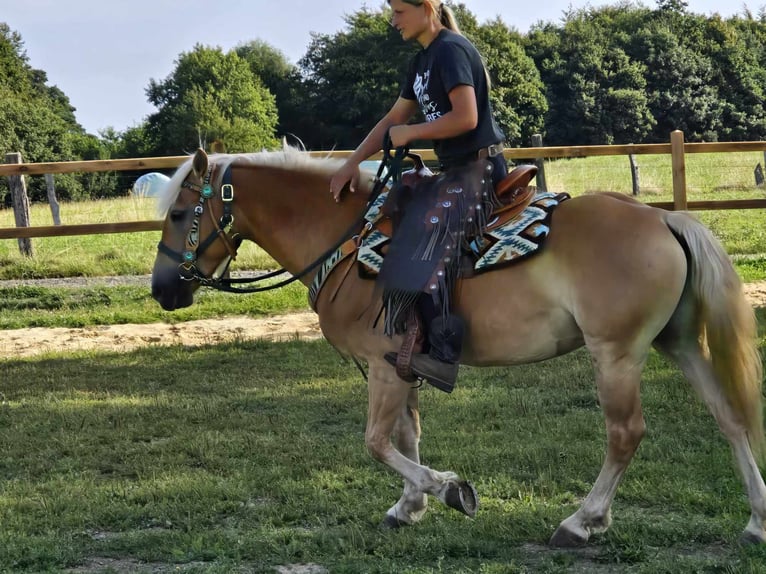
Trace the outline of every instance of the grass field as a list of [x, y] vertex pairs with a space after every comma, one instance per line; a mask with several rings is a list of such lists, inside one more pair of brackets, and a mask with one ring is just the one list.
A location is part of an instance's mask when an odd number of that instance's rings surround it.
[[[474, 521], [434, 501], [421, 524], [394, 532], [380, 529], [379, 520], [401, 492], [401, 480], [367, 456], [363, 440], [366, 411], [366, 386], [354, 367], [340, 359], [325, 342], [249, 343], [202, 348], [156, 348], [121, 354], [83, 353], [4, 361], [0, 401], [0, 572], [274, 572], [275, 567], [312, 563], [314, 572], [440, 573], [605, 572], [766, 572], [766, 547], [740, 547], [736, 541], [748, 518], [748, 506], [727, 445], [711, 418], [674, 368], [652, 354], [644, 378], [643, 395], [648, 434], [615, 499], [613, 527], [580, 550], [562, 551], [545, 545], [560, 520], [572, 513], [597, 476], [604, 452], [604, 428], [587, 355], [581, 351], [535, 366], [483, 370], [463, 368], [458, 390], [448, 396], [427, 387], [422, 393], [424, 463], [436, 469], [455, 471], [474, 482], [483, 503]], [[766, 314], [759, 311], [762, 333]]]
[[[766, 572], [766, 548], [738, 546], [737, 539], [748, 518], [748, 505], [728, 448], [713, 421], [676, 370], [655, 354], [650, 357], [642, 387], [648, 434], [616, 497], [613, 528], [578, 551], [558, 551], [545, 545], [559, 522], [574, 511], [595, 479], [604, 455], [604, 428], [587, 355], [580, 351], [540, 365], [500, 369], [463, 369], [458, 389], [450, 397], [429, 388], [423, 391], [423, 463], [441, 470], [453, 470], [475, 483], [483, 504], [476, 519], [469, 520], [435, 501], [421, 524], [392, 533], [378, 528], [385, 511], [401, 494], [401, 479], [370, 459], [363, 444], [367, 392], [358, 372], [323, 342], [294, 341], [285, 343], [247, 342], [199, 348], [163, 347], [118, 354], [82, 352], [0, 362], [0, 572], [163, 573], [301, 572], [307, 573], [464, 573], [498, 574], [571, 572], [710, 573]], [[24, 286], [0, 288], [0, 329], [185, 320], [233, 314], [259, 315], [306, 308], [305, 289], [299, 286], [264, 294], [239, 296], [203, 291], [192, 308], [171, 314], [161, 311], [144, 287], [55, 288]], [[159, 233], [33, 239], [35, 258], [20, 257], [14, 240], [0, 241], [0, 279], [149, 274]], [[766, 280], [766, 217], [761, 210], [700, 213], [724, 244], [745, 280]], [[725, 154], [725, 160], [688, 156], [690, 199], [759, 198], [764, 193], [748, 184], [758, 154]], [[580, 194], [596, 190], [629, 191], [628, 158], [592, 158], [549, 163], [548, 187]], [[154, 219], [152, 201], [128, 199], [62, 205], [62, 220], [69, 224]], [[670, 200], [670, 168], [659, 155], [639, 157], [646, 201]], [[240, 253], [239, 269], [272, 269], [276, 264], [257, 247], [248, 246]], [[33, 225], [50, 225], [47, 206], [33, 206]], [[13, 226], [13, 215], [0, 210], [0, 228]], [[766, 311], [758, 309], [761, 334], [766, 326]]]

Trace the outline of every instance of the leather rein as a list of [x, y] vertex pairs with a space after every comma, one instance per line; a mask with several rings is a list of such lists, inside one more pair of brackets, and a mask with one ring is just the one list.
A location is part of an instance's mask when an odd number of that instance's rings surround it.
[[[161, 240], [158, 244], [158, 250], [172, 259], [178, 261], [179, 277], [185, 281], [198, 281], [201, 285], [221, 291], [246, 294], [271, 290], [280, 288], [302, 278], [335, 253], [340, 246], [355, 236], [365, 221], [364, 215], [392, 177], [395, 182], [401, 177], [401, 165], [405, 157], [412, 157], [407, 148], [397, 148], [393, 154], [388, 146], [384, 151], [384, 156], [375, 178], [372, 192], [367, 204], [360, 215], [343, 235], [334, 244], [300, 272], [276, 283], [264, 286], [235, 286], [256, 283], [287, 273], [286, 269], [282, 268], [253, 278], [234, 278], [226, 277], [226, 273], [232, 261], [236, 259], [237, 250], [242, 241], [238, 233], [232, 231], [234, 220], [232, 209], [234, 198], [234, 187], [232, 183], [231, 165], [227, 166], [222, 177], [222, 183], [219, 192], [224, 212], [217, 220], [211, 204], [207, 210], [205, 205], [216, 193], [210, 183], [215, 165], [211, 165], [203, 179], [202, 187], [186, 178], [181, 186], [200, 193], [199, 203], [194, 207], [194, 219], [186, 238], [184, 251], [177, 251], [169, 247]], [[218, 239], [224, 242], [228, 253], [227, 257], [209, 277], [201, 273], [197, 265], [198, 258]], [[209, 214], [214, 228], [204, 241], [199, 242], [199, 223], [205, 211]], [[381, 178], [387, 166], [387, 173]]]

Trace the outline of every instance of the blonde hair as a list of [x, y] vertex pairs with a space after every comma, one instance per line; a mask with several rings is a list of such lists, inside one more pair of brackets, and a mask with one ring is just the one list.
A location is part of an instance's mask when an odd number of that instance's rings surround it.
[[429, 4], [432, 10], [433, 14], [437, 16], [441, 24], [448, 29], [456, 33], [461, 34], [457, 21], [451, 8], [445, 4], [440, 0], [401, 0], [406, 3], [415, 6], [421, 6], [425, 4]]

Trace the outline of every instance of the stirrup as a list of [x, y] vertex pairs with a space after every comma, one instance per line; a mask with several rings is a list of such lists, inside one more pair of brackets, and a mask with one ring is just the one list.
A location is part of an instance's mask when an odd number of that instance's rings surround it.
[[[444, 392], [451, 393], [454, 389], [458, 371], [459, 363], [450, 363], [438, 361], [427, 354], [414, 354], [410, 365], [413, 379], [424, 381]], [[397, 353], [389, 352], [384, 355], [384, 359], [393, 366], [396, 367], [398, 358]]]

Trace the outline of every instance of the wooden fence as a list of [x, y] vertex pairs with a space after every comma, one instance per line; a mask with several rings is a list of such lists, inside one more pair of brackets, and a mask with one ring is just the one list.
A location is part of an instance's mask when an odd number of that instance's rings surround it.
[[[505, 150], [505, 159], [535, 161], [540, 165], [541, 159], [577, 158], [618, 155], [671, 155], [673, 186], [673, 202], [650, 202], [646, 205], [672, 210], [709, 210], [766, 208], [766, 199], [707, 201], [687, 201], [685, 154], [703, 153], [752, 152], [763, 151], [766, 161], [766, 141], [723, 143], [685, 143], [683, 132], [678, 131], [671, 133], [670, 144], [640, 144], [597, 146], [574, 146], [514, 148]], [[76, 172], [133, 171], [175, 168], [187, 160], [188, 155], [157, 158], [83, 161], [27, 164], [22, 163], [0, 165], [0, 177], [70, 173]], [[11, 228], [0, 228], [0, 239], [43, 237], [154, 231], [161, 229], [162, 221], [137, 221], [133, 222], [76, 225], [26, 226]], [[322, 157], [347, 157], [352, 151], [306, 152], [312, 155]], [[434, 160], [435, 156], [432, 150], [414, 150], [426, 160]], [[544, 171], [538, 174], [538, 185], [544, 178]]]

